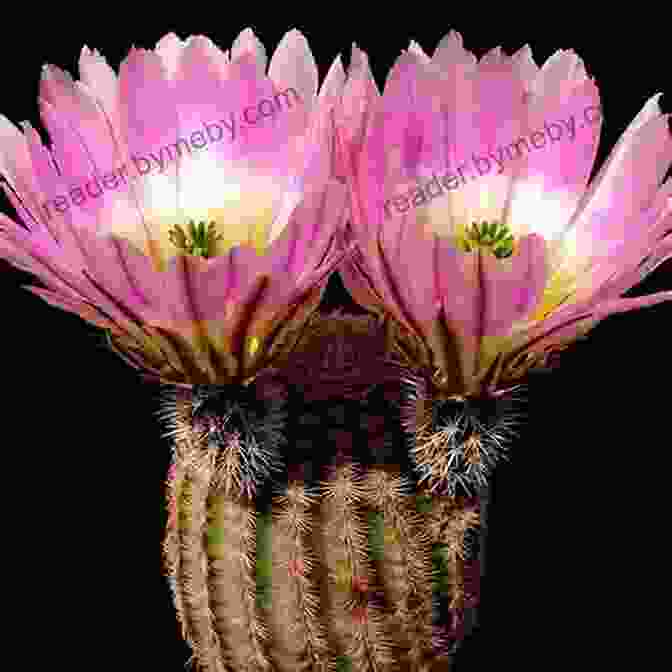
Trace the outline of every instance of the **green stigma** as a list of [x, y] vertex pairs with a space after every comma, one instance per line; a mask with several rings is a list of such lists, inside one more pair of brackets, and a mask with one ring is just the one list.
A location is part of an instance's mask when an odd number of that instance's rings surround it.
[[202, 221], [197, 224], [192, 220], [189, 220], [186, 232], [180, 225], [175, 225], [169, 232], [169, 238], [172, 244], [179, 249], [191, 255], [206, 258], [212, 257], [213, 251], [214, 243], [223, 238], [222, 234], [216, 234], [215, 229], [215, 222], [210, 222], [206, 227], [206, 223]]
[[495, 222], [489, 222], [483, 221], [480, 225], [476, 222], [472, 222], [471, 226], [466, 228], [464, 232], [458, 238], [457, 243], [459, 248], [466, 252], [470, 252], [477, 249], [488, 249], [498, 258], [504, 258], [513, 255], [514, 238], [509, 229], [506, 225]]

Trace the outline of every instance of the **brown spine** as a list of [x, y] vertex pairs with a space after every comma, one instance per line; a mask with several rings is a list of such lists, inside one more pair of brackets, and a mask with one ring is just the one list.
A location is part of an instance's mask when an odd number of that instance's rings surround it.
[[367, 524], [362, 512], [363, 492], [358, 467], [350, 462], [331, 467], [331, 476], [321, 483], [322, 491], [319, 514], [320, 520], [314, 531], [313, 538], [319, 559], [325, 570], [322, 579], [322, 616], [327, 624], [330, 647], [337, 656], [347, 656], [352, 663], [352, 669], [364, 672], [381, 672], [394, 668], [393, 645], [385, 634], [383, 608], [370, 600], [368, 587], [373, 578], [368, 553]]
[[272, 585], [271, 608], [267, 611], [271, 634], [271, 657], [280, 672], [308, 671], [313, 672], [333, 672], [335, 666], [328, 649], [324, 626], [320, 619], [320, 601], [314, 576], [317, 569], [310, 542], [315, 513], [314, 499], [307, 495], [303, 481], [289, 482], [286, 495], [273, 499], [273, 519], [271, 533], [272, 573]]
[[459, 627], [455, 631], [455, 623], [462, 620], [465, 607], [465, 559], [464, 549], [465, 534], [468, 529], [477, 529], [480, 524], [479, 502], [477, 498], [433, 496], [428, 526], [433, 542], [442, 545], [441, 551], [446, 562], [447, 572], [447, 581], [449, 585], [450, 597], [449, 608], [453, 614], [453, 636], [461, 639], [461, 633]]
[[210, 513], [212, 522], [207, 550], [210, 562], [207, 586], [215, 621], [215, 627], [223, 646], [225, 658], [236, 671], [254, 672], [271, 669], [264, 647], [266, 636], [265, 625], [257, 612], [255, 570], [256, 512], [250, 504], [235, 499], [220, 492], [214, 492], [210, 500]]
[[203, 539], [207, 523], [207, 511], [206, 504], [210, 482], [213, 473], [214, 451], [207, 451], [191, 462], [181, 492], [181, 500], [179, 504], [179, 520], [180, 558], [178, 579], [182, 588], [184, 613], [188, 626], [189, 641], [194, 651], [194, 657], [205, 672], [224, 672], [219, 635], [215, 628], [215, 619], [209, 603], [208, 578], [208, 562], [203, 543]]
[[388, 610], [387, 626], [396, 633], [396, 638], [401, 644], [401, 669], [415, 671], [426, 667], [425, 661], [434, 657], [432, 645], [432, 579], [431, 538], [426, 528], [424, 517], [417, 511], [415, 495], [407, 494], [410, 486], [402, 476], [386, 469], [372, 468], [367, 475], [365, 483], [365, 498], [372, 510], [383, 516], [383, 541], [380, 559], [374, 563], [379, 584], [384, 593]]

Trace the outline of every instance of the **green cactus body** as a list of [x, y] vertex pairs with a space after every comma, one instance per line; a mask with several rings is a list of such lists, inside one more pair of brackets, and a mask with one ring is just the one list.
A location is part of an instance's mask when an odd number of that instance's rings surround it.
[[[380, 453], [395, 423], [383, 415], [364, 423], [368, 431], [347, 431], [358, 424], [351, 414], [372, 406], [370, 383], [346, 397], [306, 398], [305, 387], [288, 385], [287, 442], [281, 452], [286, 465], [284, 473], [270, 470], [249, 489], [252, 458], [240, 448], [241, 437], [233, 434], [217, 443], [203, 426], [193, 427], [194, 396], [187, 389], [171, 393], [165, 405], [174, 436], [174, 470], [168, 484], [169, 507], [177, 503], [177, 524], [168, 526], [164, 544], [164, 557], [178, 618], [199, 668], [208, 672], [272, 670], [336, 672], [341, 670], [381, 672], [391, 670], [417, 671], [450, 669], [449, 640], [460, 637], [436, 619], [438, 600], [456, 614], [465, 608], [464, 571], [469, 559], [464, 556], [464, 536], [467, 529], [479, 529], [478, 498], [440, 495], [414, 484], [404, 464], [396, 464]], [[372, 329], [371, 322], [332, 318], [340, 329], [358, 324], [366, 331]], [[318, 428], [319, 444], [306, 438], [312, 420]], [[364, 460], [358, 447], [366, 446], [372, 459]]]

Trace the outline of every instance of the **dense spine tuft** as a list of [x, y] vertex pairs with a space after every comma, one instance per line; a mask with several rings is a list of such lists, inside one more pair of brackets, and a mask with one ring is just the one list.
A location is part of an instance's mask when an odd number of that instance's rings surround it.
[[194, 431], [202, 440], [220, 448], [235, 444], [236, 467], [231, 463], [223, 484], [226, 489], [238, 488], [240, 493], [252, 498], [266, 481], [282, 470], [283, 461], [280, 450], [285, 441], [283, 431], [286, 419], [285, 400], [279, 396], [268, 399], [257, 399], [255, 386], [244, 387], [200, 385], [194, 388], [191, 407], [191, 425]]
[[464, 495], [471, 496], [486, 486], [494, 468], [499, 461], [508, 459], [508, 450], [520, 418], [517, 408], [518, 397], [511, 395], [494, 398], [477, 399], [465, 397], [454, 397], [446, 399], [432, 398], [424, 381], [409, 377], [404, 381], [406, 396], [402, 413], [402, 423], [409, 439], [409, 448], [420, 484], [426, 483], [430, 492], [451, 497]]

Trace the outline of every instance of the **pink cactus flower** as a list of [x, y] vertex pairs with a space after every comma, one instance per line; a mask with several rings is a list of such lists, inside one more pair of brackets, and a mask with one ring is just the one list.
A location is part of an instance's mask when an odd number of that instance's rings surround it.
[[316, 307], [330, 272], [344, 255], [336, 240], [346, 201], [345, 187], [332, 173], [333, 111], [346, 75], [336, 58], [318, 94], [318, 72], [306, 39], [295, 29], [285, 35], [266, 66], [265, 49], [249, 28], [239, 35], [229, 52], [224, 52], [202, 35], [182, 41], [172, 33], [162, 38], [154, 50], [132, 49], [116, 73], [99, 53], [84, 47], [79, 60], [79, 81], [54, 66], [45, 66], [40, 87], [40, 112], [53, 144], [49, 148], [27, 122], [22, 131], [0, 116], [0, 172], [2, 185], [18, 215], [17, 221], [0, 214], [0, 257], [38, 277], [43, 286], [28, 288], [44, 300], [109, 331], [112, 345], [127, 361], [147, 374], [172, 383], [224, 383], [248, 380], [264, 366], [278, 337], [299, 327]]
[[602, 114], [598, 87], [573, 51], [558, 51], [539, 68], [527, 46], [511, 57], [495, 48], [479, 60], [463, 47], [461, 36], [453, 31], [443, 39], [430, 59], [415, 42], [398, 58], [380, 95], [364, 54], [355, 47], [337, 121], [341, 158], [347, 168], [351, 199], [350, 225], [346, 238], [357, 241], [357, 254], [345, 258], [339, 270], [350, 293], [363, 307], [389, 315], [422, 345], [439, 391], [456, 395], [501, 390], [533, 366], [544, 365], [552, 354], [567, 345], [609, 315], [672, 299], [670, 290], [639, 298], [620, 297], [672, 254], [672, 180], [662, 181], [672, 160], [672, 139], [667, 115], [661, 114], [656, 95], [648, 101], [626, 130], [597, 176], [589, 182], [598, 144]]

